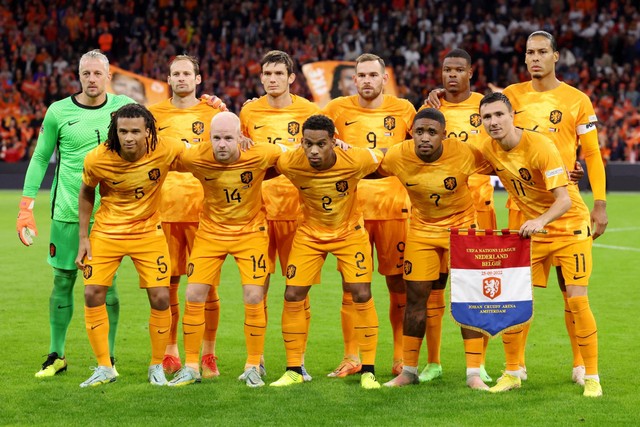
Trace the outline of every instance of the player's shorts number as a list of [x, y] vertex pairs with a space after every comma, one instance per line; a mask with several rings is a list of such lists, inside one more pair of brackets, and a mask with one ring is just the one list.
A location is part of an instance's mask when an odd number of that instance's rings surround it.
[[257, 272], [258, 269], [263, 270], [261, 271], [266, 272], [266, 261], [263, 254], [262, 254], [256, 259], [255, 255], [251, 255], [251, 257], [253, 264], [253, 272]]
[[168, 265], [162, 260], [166, 257], [162, 256], [159, 256], [157, 259], [158, 271], [162, 274], [166, 273], [168, 270]]
[[357, 268], [361, 270], [365, 270], [366, 268], [366, 266], [362, 264], [365, 262], [365, 256], [362, 252], [358, 252], [355, 254], [356, 264]]
[[578, 254], [573, 254], [575, 261], [575, 269], [576, 273], [585, 272], [586, 272], [586, 262], [584, 253], [580, 253]]

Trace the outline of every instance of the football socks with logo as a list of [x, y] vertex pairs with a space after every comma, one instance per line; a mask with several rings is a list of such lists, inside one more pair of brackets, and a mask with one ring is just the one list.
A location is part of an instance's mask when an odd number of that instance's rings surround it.
[[341, 312], [341, 322], [344, 342], [345, 356], [358, 356], [358, 343], [354, 327], [355, 325], [355, 309], [353, 299], [350, 292], [343, 293]]
[[89, 307], [85, 306], [85, 324], [90, 343], [99, 366], [112, 367], [109, 352], [108, 338], [109, 330], [109, 323], [108, 316], [105, 304], [95, 307]]
[[115, 358], [115, 348], [116, 334], [118, 327], [120, 308], [119, 296], [118, 295], [116, 283], [117, 273], [112, 280], [112, 285], [107, 289], [106, 300], [106, 308], [109, 319], [109, 325], [110, 325], [108, 338], [109, 344], [110, 356]]
[[200, 347], [202, 342], [205, 328], [205, 322], [204, 315], [205, 303], [194, 302], [186, 301], [183, 319], [183, 327], [185, 358], [185, 364], [192, 366], [199, 366]]
[[205, 329], [203, 337], [203, 354], [215, 354], [215, 344], [220, 315], [220, 299], [217, 290], [217, 286], [211, 286], [205, 305]]
[[521, 366], [519, 365], [521, 346], [521, 341], [523, 333], [523, 327], [518, 327], [518, 328], [506, 331], [502, 334], [502, 339], [505, 351], [506, 367], [506, 371], [513, 372], [517, 372]]
[[[169, 337], [168, 342], [169, 345], [177, 345], [177, 332], [180, 314], [180, 306], [179, 297], [178, 293], [180, 284], [179, 281], [179, 275], [177, 283], [170, 282], [170, 301], [171, 323], [171, 328]], [[170, 278], [174, 280], [174, 277]]]
[[566, 299], [571, 309], [575, 323], [575, 333], [584, 362], [586, 376], [594, 376], [598, 374], [598, 342], [596, 321], [590, 308], [588, 296], [571, 297]]
[[248, 356], [247, 358], [246, 365], [255, 366], [259, 366], [261, 356], [264, 351], [264, 346], [266, 326], [266, 320], [264, 314], [265, 312], [262, 300], [258, 304], [244, 304], [245, 310], [245, 315], [244, 332]]
[[571, 345], [573, 356], [573, 367], [580, 366], [584, 366], [584, 361], [582, 357], [576, 336], [575, 325], [574, 318], [568, 303], [567, 298], [566, 292], [562, 292], [564, 301], [564, 314], [565, 324], [569, 337]]
[[366, 302], [362, 303], [354, 303], [356, 316], [355, 321], [355, 329], [357, 337], [358, 346], [359, 345], [363, 368], [366, 365], [375, 365], [375, 361], [378, 338], [378, 317], [376, 312], [373, 297]]
[[151, 365], [162, 364], [163, 357], [168, 343], [171, 326], [171, 311], [169, 307], [164, 310], [151, 309], [149, 320], [149, 332], [151, 340], [152, 354]]
[[285, 299], [282, 316], [282, 332], [286, 354], [287, 364], [288, 367], [300, 367], [302, 363], [302, 355], [307, 338], [307, 330], [304, 307], [305, 301], [286, 301]]
[[415, 367], [417, 372], [417, 367], [419, 363], [419, 359], [420, 351], [422, 345], [423, 339], [422, 337], [415, 337], [404, 335], [403, 338], [403, 353], [404, 367]]
[[49, 302], [50, 342], [49, 353], [57, 353], [60, 357], [64, 357], [65, 351], [66, 334], [73, 315], [74, 306], [73, 297], [73, 291], [74, 285], [77, 275], [77, 270], [65, 270], [53, 268], [54, 282]]
[[465, 353], [466, 366], [469, 370], [469, 368], [476, 368], [479, 370], [482, 362], [483, 348], [483, 338], [471, 338], [463, 340]]
[[428, 363], [433, 363], [440, 364], [440, 356], [442, 325], [442, 320], [444, 315], [445, 305], [444, 289], [440, 289], [438, 290], [431, 290], [427, 303], [426, 316], [426, 337], [428, 353]]

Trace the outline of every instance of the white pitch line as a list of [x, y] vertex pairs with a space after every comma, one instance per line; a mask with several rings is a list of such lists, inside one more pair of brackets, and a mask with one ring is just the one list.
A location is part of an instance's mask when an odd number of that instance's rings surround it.
[[597, 243], [594, 243], [593, 247], [597, 247], [609, 249], [623, 250], [628, 251], [640, 252], [640, 248], [628, 247], [610, 245], [606, 245]]
[[605, 231], [605, 233], [610, 232], [618, 232], [635, 231], [639, 231], [640, 229], [640, 227], [624, 227], [620, 228], [607, 228]]

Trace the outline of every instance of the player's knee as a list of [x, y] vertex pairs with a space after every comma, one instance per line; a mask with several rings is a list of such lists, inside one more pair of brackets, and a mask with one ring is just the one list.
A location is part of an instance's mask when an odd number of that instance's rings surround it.
[[161, 288], [154, 288], [148, 289], [148, 295], [151, 308], [157, 310], [164, 310], [168, 309], [170, 305], [169, 288], [167, 287], [163, 287]]
[[95, 285], [87, 285], [84, 290], [85, 302], [86, 307], [96, 307], [105, 304], [106, 300], [107, 287], [103, 286]]
[[350, 285], [352, 297], [355, 303], [364, 303], [370, 300], [372, 298], [370, 284], [360, 284], [352, 284]]
[[302, 301], [305, 299], [309, 289], [309, 287], [299, 286], [287, 286], [285, 290], [285, 300], [289, 302], [297, 302]]
[[397, 275], [386, 276], [386, 280], [387, 286], [389, 291], [395, 293], [406, 293], [406, 288], [404, 280], [401, 274]]

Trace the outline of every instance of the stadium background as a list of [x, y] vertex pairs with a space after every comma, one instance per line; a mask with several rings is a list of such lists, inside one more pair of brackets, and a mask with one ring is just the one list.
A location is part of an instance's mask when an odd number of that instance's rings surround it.
[[599, 131], [603, 157], [608, 161], [636, 162], [640, 140], [640, 92], [637, 85], [640, 72], [640, 15], [638, 1], [629, 0], [533, 0], [461, 1], [457, 0], [327, 1], [181, 1], [162, 0], [146, 2], [127, 0], [85, 2], [79, 1], [6, 0], [0, 4], [0, 102], [1, 132], [0, 163], [27, 161], [34, 149], [43, 116], [49, 104], [79, 91], [76, 63], [83, 52], [100, 47], [109, 57], [112, 64], [136, 74], [164, 81], [167, 73], [166, 64], [176, 54], [187, 53], [200, 58], [203, 81], [199, 91], [221, 97], [232, 111], [237, 112], [246, 99], [264, 94], [259, 79], [259, 59], [268, 49], [283, 49], [295, 59], [298, 72], [291, 92], [311, 97], [300, 66], [310, 62], [326, 60], [352, 60], [365, 51], [379, 54], [395, 72], [398, 95], [419, 106], [430, 90], [441, 85], [439, 68], [443, 57], [451, 48], [462, 47], [474, 58], [473, 91], [484, 92], [529, 78], [524, 63], [524, 48], [527, 35], [541, 28], [556, 35], [561, 56], [557, 69], [559, 78], [589, 94], [600, 120]]

